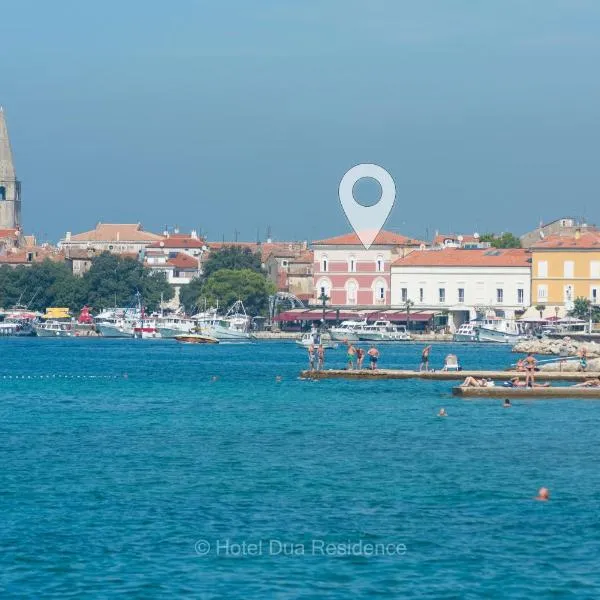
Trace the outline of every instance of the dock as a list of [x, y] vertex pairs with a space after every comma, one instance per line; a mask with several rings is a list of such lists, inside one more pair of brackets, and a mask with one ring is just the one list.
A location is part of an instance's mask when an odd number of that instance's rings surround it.
[[507, 398], [534, 399], [557, 398], [600, 399], [600, 388], [579, 388], [571, 386], [554, 387], [520, 388], [509, 388], [501, 386], [479, 388], [475, 387], [454, 387], [452, 391], [454, 395], [466, 398]]
[[[410, 379], [435, 380], [447, 380], [462, 381], [469, 376], [479, 379], [483, 378], [498, 381], [506, 381], [515, 377], [525, 380], [525, 373], [514, 371], [501, 371], [489, 370], [435, 371], [423, 372], [412, 370], [382, 369], [373, 370], [367, 369], [360, 370], [330, 369], [331, 370], [313, 371], [305, 370], [300, 373], [300, 379], [340, 379], [363, 380]], [[557, 381], [580, 382], [593, 378], [600, 378], [600, 373], [594, 372], [574, 372], [540, 371], [535, 373], [535, 381]]]

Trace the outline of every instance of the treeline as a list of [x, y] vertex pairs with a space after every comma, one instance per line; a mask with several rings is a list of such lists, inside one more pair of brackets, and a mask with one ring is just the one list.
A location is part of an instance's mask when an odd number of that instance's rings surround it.
[[[135, 258], [125, 258], [109, 253], [103, 253], [93, 259], [91, 269], [81, 277], [74, 276], [68, 264], [49, 261], [13, 268], [6, 266], [0, 267], [0, 307], [7, 309], [20, 304], [38, 312], [52, 306], [67, 307], [76, 313], [84, 304], [90, 306], [95, 312], [115, 306], [130, 306], [135, 300], [135, 295], [139, 290], [145, 306], [150, 312], [159, 309], [161, 298], [166, 302], [174, 297], [174, 288], [168, 283], [164, 274], [151, 271]], [[238, 300], [242, 300], [248, 313], [252, 315], [267, 314], [269, 296], [275, 292], [275, 287], [266, 277], [259, 254], [240, 247], [227, 247], [211, 254], [203, 265], [203, 276], [180, 288], [180, 301], [188, 312], [194, 312], [205, 307], [218, 306], [225, 309]]]
[[93, 259], [91, 269], [81, 277], [74, 276], [68, 264], [49, 261], [14, 268], [7, 266], [0, 267], [0, 306], [6, 309], [19, 303], [33, 310], [41, 311], [48, 307], [54, 306], [67, 307], [76, 312], [85, 304], [97, 311], [114, 306], [129, 306], [134, 302], [136, 293], [140, 292], [147, 310], [156, 310], [159, 306], [162, 294], [165, 301], [170, 300], [174, 294], [173, 288], [167, 283], [165, 275], [161, 273], [153, 273], [134, 258], [124, 258], [108, 253], [104, 253]]

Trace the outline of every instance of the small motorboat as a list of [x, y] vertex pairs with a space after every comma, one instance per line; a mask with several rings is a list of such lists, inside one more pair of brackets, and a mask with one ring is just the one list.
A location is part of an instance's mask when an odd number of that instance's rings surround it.
[[329, 339], [323, 338], [325, 337], [318, 332], [312, 331], [303, 334], [300, 339], [296, 339], [296, 344], [304, 348], [308, 348], [312, 345], [317, 346], [322, 345], [326, 349], [334, 349], [338, 347], [338, 344]]
[[210, 335], [205, 334], [201, 333], [189, 333], [175, 336], [174, 339], [179, 342], [183, 343], [194, 344], [219, 344], [219, 339]]

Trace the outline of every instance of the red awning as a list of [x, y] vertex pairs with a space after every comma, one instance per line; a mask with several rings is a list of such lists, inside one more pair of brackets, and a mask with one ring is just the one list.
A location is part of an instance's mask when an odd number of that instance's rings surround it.
[[[281, 322], [302, 321], [314, 321], [323, 319], [323, 313], [322, 309], [308, 309], [305, 311], [287, 311], [281, 313], [275, 317], [275, 321]], [[343, 320], [360, 319], [359, 313], [340, 310], [339, 312], [328, 308], [325, 313], [325, 320]]]

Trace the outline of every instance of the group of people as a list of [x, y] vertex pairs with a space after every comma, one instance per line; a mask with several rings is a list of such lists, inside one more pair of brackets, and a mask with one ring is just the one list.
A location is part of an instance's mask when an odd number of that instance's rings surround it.
[[325, 355], [325, 350], [323, 345], [319, 344], [316, 348], [314, 344], [311, 344], [308, 348], [309, 369], [312, 371], [316, 370], [320, 371], [324, 369]]
[[358, 346], [354, 346], [351, 342], [346, 342], [347, 346], [347, 369], [352, 370], [356, 369], [361, 371], [365, 359], [368, 355], [371, 370], [376, 370], [379, 357], [379, 350], [372, 344], [367, 352], [362, 348]]

